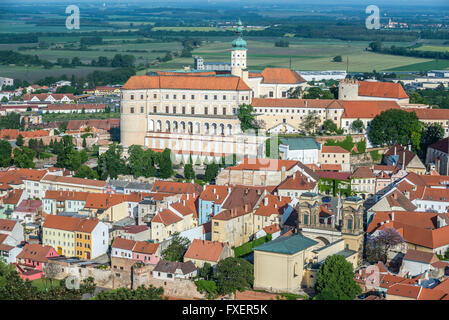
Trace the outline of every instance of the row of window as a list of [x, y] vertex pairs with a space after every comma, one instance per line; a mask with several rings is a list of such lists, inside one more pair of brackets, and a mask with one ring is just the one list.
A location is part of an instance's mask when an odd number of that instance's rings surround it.
[[[207, 94], [203, 95], [203, 100], [208, 101], [208, 100], [221, 101], [227, 101], [229, 96], [227, 95], [216, 95], [218, 94], [212, 95]], [[187, 100], [188, 95], [184, 94], [180, 95], [176, 94], [169, 95], [171, 94], [165, 94], [165, 100]], [[195, 94], [191, 94], [190, 96], [190, 100], [201, 100], [201, 95], [200, 95], [196, 96]], [[137, 100], [138, 95], [131, 94], [130, 96], [130, 100]], [[144, 100], [149, 97], [148, 95], [145, 99], [145, 94], [141, 94], [140, 96], [140, 100]], [[242, 100], [249, 100], [249, 96], [242, 96]], [[233, 101], [237, 100], [237, 96], [233, 94], [232, 99]], [[153, 99], [158, 99], [158, 95], [157, 94], [153, 94]], [[198, 97], [199, 96], [199, 99], [195, 99]]]
[[[316, 113], [321, 114], [323, 113], [324, 115], [325, 111], [324, 110], [320, 110], [302, 109], [288, 109], [290, 108], [284, 109], [277, 109], [258, 108], [254, 108], [255, 112], [266, 113], [290, 113], [291, 110], [291, 113], [301, 113], [305, 114], [305, 113], [309, 114]], [[337, 111], [338, 110], [334, 110], [335, 115]]]
[[[165, 113], [170, 114], [177, 114], [179, 109], [175, 106], [174, 105], [170, 111], [170, 106], [166, 106], [165, 109]], [[218, 115], [218, 108], [214, 106], [212, 115]], [[223, 106], [221, 115], [226, 115], [227, 113], [227, 108]], [[209, 107], [204, 107], [204, 114], [207, 115], [209, 114]], [[181, 113], [179, 114], [186, 114], [186, 107], [182, 106], [184, 107], [181, 107]], [[195, 107], [190, 107], [190, 114], [195, 114]], [[153, 113], [158, 113], [157, 106], [153, 106]], [[145, 109], [142, 105], [140, 108], [140, 113], [145, 113]], [[135, 109], [134, 107], [130, 107], [130, 113], [135, 113]], [[237, 114], [237, 109], [233, 107], [233, 114]]]

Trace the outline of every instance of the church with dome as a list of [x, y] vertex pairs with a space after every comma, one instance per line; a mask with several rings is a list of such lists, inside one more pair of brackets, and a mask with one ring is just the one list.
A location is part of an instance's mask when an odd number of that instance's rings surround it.
[[305, 86], [306, 82], [298, 73], [287, 68], [267, 68], [260, 72], [249, 71], [247, 67], [248, 55], [247, 42], [243, 38], [244, 27], [239, 19], [236, 29], [236, 39], [233, 40], [230, 55], [230, 70], [160, 71], [150, 72], [143, 76], [132, 76], [121, 89], [121, 144], [126, 148], [132, 145], [138, 145], [158, 151], [169, 147], [180, 161], [185, 161], [192, 157], [194, 163], [203, 163], [213, 161], [221, 161], [221, 157], [227, 157], [236, 154], [247, 157], [265, 157], [265, 135], [249, 136], [242, 132], [238, 115], [239, 106], [243, 104], [251, 104], [254, 98], [286, 98], [288, 89]]

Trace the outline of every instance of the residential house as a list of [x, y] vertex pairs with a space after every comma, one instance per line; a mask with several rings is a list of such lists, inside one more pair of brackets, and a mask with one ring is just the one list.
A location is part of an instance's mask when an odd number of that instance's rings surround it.
[[17, 256], [16, 268], [18, 272], [22, 279], [31, 281], [42, 278], [44, 275], [44, 270], [50, 258], [59, 256], [53, 247], [46, 245], [34, 244], [26, 243], [22, 250]]
[[301, 194], [305, 192], [318, 192], [318, 182], [317, 184], [318, 179], [316, 175], [311, 176], [309, 177], [305, 175], [298, 171], [297, 171], [292, 175], [285, 179], [280, 185], [276, 187], [275, 191], [279, 196], [290, 197], [293, 199], [300, 197]]
[[211, 266], [215, 266], [219, 261], [234, 256], [234, 251], [227, 244], [215, 241], [212, 241], [195, 239], [193, 241], [184, 255], [184, 262], [192, 261], [197, 268], [202, 268], [205, 263], [209, 263]]
[[210, 221], [211, 217], [215, 216], [217, 214], [222, 211], [222, 206], [223, 204], [231, 193], [231, 188], [227, 186], [205, 185], [199, 197], [198, 209], [199, 219], [199, 224], [201, 225]]
[[89, 192], [67, 191], [63, 191], [47, 190], [43, 199], [43, 211], [47, 214], [59, 214], [63, 212], [78, 212], [84, 208]]
[[398, 144], [395, 144], [388, 150], [384, 153], [383, 158], [383, 163], [387, 165], [392, 165], [397, 166], [408, 172], [413, 172], [419, 174], [426, 174], [426, 168], [417, 155], [408, 149]]
[[321, 169], [324, 170], [326, 167], [326, 165], [336, 165], [337, 171], [345, 172], [349, 172], [351, 169], [350, 156], [350, 152], [346, 150], [339, 146], [322, 146], [322, 147], [319, 153], [319, 164], [321, 165]]
[[449, 175], [449, 154], [448, 150], [449, 146], [449, 137], [444, 139], [443, 139], [432, 144], [428, 147], [426, 155], [426, 164], [429, 168], [434, 167], [437, 172], [442, 175]]
[[358, 167], [352, 174], [350, 177], [351, 179], [351, 190], [355, 193], [360, 196], [364, 199], [368, 199], [373, 197], [376, 192], [376, 176], [373, 171], [370, 167]]
[[152, 272], [153, 278], [161, 280], [170, 280], [172, 281], [176, 279], [191, 279], [195, 277], [198, 272], [197, 268], [192, 261], [184, 262], [172, 262], [161, 259], [157, 264]]
[[37, 221], [40, 217], [42, 210], [42, 200], [33, 200], [29, 199], [27, 200], [23, 200], [13, 211], [10, 218], [18, 220], [24, 223], [33, 223]]
[[52, 174], [47, 174], [42, 178], [41, 183], [41, 197], [44, 197], [47, 190], [66, 191], [77, 191], [95, 193], [103, 193], [105, 189], [106, 185], [105, 181], [86, 179], [71, 177], [63, 176], [59, 176]]
[[321, 147], [320, 144], [315, 141], [315, 139], [308, 137], [299, 137], [297, 138], [280, 138], [279, 151], [282, 159], [287, 160], [297, 160], [305, 164], [319, 164], [319, 152]]

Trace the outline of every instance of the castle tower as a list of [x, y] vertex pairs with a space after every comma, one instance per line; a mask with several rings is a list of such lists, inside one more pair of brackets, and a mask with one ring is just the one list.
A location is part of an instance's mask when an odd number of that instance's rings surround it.
[[360, 197], [354, 196], [350, 196], [343, 201], [342, 214], [342, 222], [341, 229], [342, 237], [344, 241], [346, 250], [347, 249], [359, 252], [358, 253], [358, 264], [360, 264], [362, 260], [363, 254], [364, 232], [363, 227], [363, 214], [364, 210], [363, 205], [363, 201]]
[[339, 81], [339, 86], [338, 99], [341, 100], [358, 100], [358, 94], [359, 82], [355, 79], [343, 79]]
[[241, 20], [239, 19], [236, 30], [236, 34], [238, 35], [237, 39], [232, 41], [231, 62], [231, 74], [235, 76], [242, 77], [242, 71], [247, 69], [247, 54], [246, 41], [242, 37], [243, 30], [243, 26]]
[[320, 200], [318, 194], [310, 192], [306, 192], [301, 194], [299, 201], [297, 205], [298, 219], [298, 228], [315, 228], [320, 226], [319, 214], [320, 212]]

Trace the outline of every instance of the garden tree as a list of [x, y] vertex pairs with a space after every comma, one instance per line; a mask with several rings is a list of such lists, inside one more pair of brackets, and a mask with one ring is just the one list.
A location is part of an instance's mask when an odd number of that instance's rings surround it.
[[191, 155], [189, 158], [189, 163], [185, 164], [184, 167], [184, 177], [189, 180], [194, 179], [195, 177], [195, 172], [193, 168], [193, 163]]
[[85, 150], [87, 146], [86, 137], [83, 137], [82, 144], [82, 146]]
[[50, 280], [50, 285], [52, 288], [53, 284], [53, 279], [57, 277], [62, 271], [62, 267], [58, 264], [54, 263], [47, 263], [44, 269], [43, 269], [45, 277]]
[[20, 114], [13, 112], [9, 113], [8, 113], [4, 116], [0, 117], [0, 129], [22, 129], [24, 125], [21, 125], [20, 116]]
[[365, 126], [362, 120], [358, 119], [354, 121], [351, 126], [351, 129], [356, 132], [360, 132], [365, 129]]
[[212, 279], [214, 271], [210, 263], [206, 262], [205, 262], [202, 268], [200, 268], [198, 275], [202, 278], [207, 280]]
[[32, 286], [30, 281], [24, 281], [16, 270], [12, 264], [7, 264], [0, 258], [0, 300], [34, 300], [38, 299], [39, 290], [36, 287]]
[[0, 166], [3, 167], [7, 167], [11, 165], [11, 155], [12, 149], [11, 145], [8, 141], [4, 140], [0, 140]]
[[328, 119], [323, 122], [322, 129], [324, 132], [329, 134], [332, 133], [336, 132], [337, 128], [338, 129], [336, 124], [330, 119]]
[[287, 90], [287, 97], [290, 99], [299, 99], [301, 98], [303, 93], [303, 89], [302, 88], [298, 86], [299, 87], [293, 87]]
[[94, 170], [86, 165], [80, 165], [74, 176], [75, 177], [79, 178], [92, 179], [98, 179], [99, 177], [97, 171]]
[[305, 99], [334, 99], [334, 95], [328, 90], [324, 90], [318, 87], [310, 87], [304, 94], [302, 98]]
[[379, 231], [376, 235], [372, 237], [367, 241], [366, 250], [366, 257], [368, 262], [372, 263], [376, 263], [379, 261], [386, 263], [388, 259], [388, 254], [391, 249], [403, 243], [405, 241], [400, 234], [393, 228], [389, 227]]
[[327, 257], [323, 265], [318, 270], [315, 288], [317, 294], [316, 299], [321, 300], [354, 300], [356, 296], [362, 292], [361, 288], [354, 279], [353, 265], [345, 259], [344, 255], [332, 255]]
[[29, 148], [25, 146], [24, 146], [20, 148], [15, 148], [13, 152], [14, 156], [14, 165], [20, 168], [34, 168], [35, 164], [33, 160], [36, 155], [36, 152]]
[[410, 103], [415, 104], [426, 104], [428, 103], [426, 98], [421, 95], [418, 91], [412, 91], [408, 93], [409, 97], [409, 99]]
[[419, 146], [420, 139], [419, 139], [422, 128], [422, 126], [415, 113], [399, 109], [389, 109], [376, 116], [371, 122], [368, 136], [372, 144], [377, 145], [392, 145], [396, 143], [403, 145], [407, 145], [412, 144], [415, 148]]
[[204, 179], [206, 180], [204, 181], [210, 182], [214, 179], [215, 179], [218, 174], [219, 170], [219, 165], [214, 163], [211, 163], [206, 166]]
[[2, 103], [7, 103], [9, 101], [7, 97], [5, 96], [3, 96], [1, 100]]
[[320, 121], [320, 117], [316, 114], [315, 113], [311, 113], [307, 115], [302, 122], [301, 125], [304, 131], [308, 134], [314, 134]]
[[36, 152], [36, 156], [39, 160], [41, 158], [41, 154], [45, 151], [45, 146], [42, 139], [39, 140], [39, 141], [36, 139], [30, 139], [28, 143], [28, 147], [34, 151]]
[[167, 148], [166, 147], [160, 156], [159, 162], [160, 176], [160, 177], [165, 179], [171, 177], [173, 174], [173, 168], [171, 158], [171, 150]]
[[129, 149], [128, 154], [129, 152], [129, 157], [128, 164], [130, 171], [131, 174], [136, 178], [143, 176], [143, 161], [145, 152], [144, 151], [142, 147], [138, 145], [132, 145]]
[[195, 284], [197, 287], [198, 292], [202, 293], [206, 293], [206, 298], [209, 299], [216, 299], [218, 296], [218, 288], [216, 282], [212, 280], [201, 280], [203, 279], [195, 281]]
[[243, 132], [244, 132], [249, 129], [253, 129], [257, 131], [258, 127], [255, 118], [254, 113], [254, 109], [252, 105], [246, 104], [242, 104], [239, 106], [238, 113], [238, 117], [240, 121], [240, 125]]
[[339, 56], [335, 56], [332, 61], [335, 62], [342, 62], [343, 60], [342, 61], [342, 56], [338, 55]]
[[143, 159], [143, 170], [142, 172], [144, 177], [155, 177], [157, 173], [156, 167], [155, 166], [156, 164], [159, 160], [159, 153], [157, 153], [150, 149], [148, 149], [144, 152]]
[[421, 134], [420, 148], [418, 152], [419, 157], [423, 160], [425, 161], [427, 149], [430, 145], [444, 138], [444, 128], [438, 123], [433, 123], [431, 124], [427, 124], [425, 125]]
[[98, 167], [100, 178], [105, 181], [108, 177], [116, 179], [119, 174], [126, 174], [127, 170], [125, 161], [122, 157], [123, 147], [115, 143], [109, 146], [106, 152], [99, 156], [98, 163]]
[[163, 300], [164, 289], [161, 287], [155, 287], [151, 285], [148, 287], [142, 286], [137, 287], [139, 288], [134, 290], [127, 288], [122, 287], [114, 290], [106, 291], [102, 291], [97, 294], [92, 300]]
[[366, 149], [366, 140], [364, 140], [366, 139], [362, 140], [358, 142], [357, 142], [356, 146], [357, 146], [358, 153], [365, 153]]
[[16, 145], [20, 147], [23, 146], [24, 142], [23, 136], [20, 133], [17, 137], [16, 141]]
[[179, 232], [175, 232], [172, 236], [170, 245], [164, 250], [162, 251], [162, 255], [163, 259], [170, 261], [177, 261], [182, 262], [183, 258], [184, 255], [190, 245], [190, 240], [187, 238], [180, 236]]
[[253, 265], [245, 259], [232, 257], [229, 257], [220, 261], [219, 261], [215, 268], [214, 278], [217, 284], [219, 294], [227, 294], [234, 293], [238, 290], [240, 291], [244, 291], [252, 288], [254, 280], [253, 269]]

